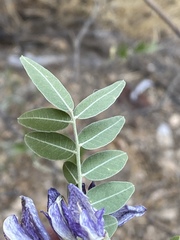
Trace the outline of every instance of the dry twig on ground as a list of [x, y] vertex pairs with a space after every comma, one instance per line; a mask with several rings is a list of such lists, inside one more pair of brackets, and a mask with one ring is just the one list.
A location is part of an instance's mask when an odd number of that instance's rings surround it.
[[75, 76], [75, 80], [76, 82], [79, 78], [80, 74], [80, 49], [82, 41], [84, 37], [87, 33], [90, 27], [93, 23], [97, 17], [99, 10], [99, 5], [97, 1], [95, 1], [94, 6], [94, 7], [91, 14], [87, 20], [82, 27], [78, 34], [74, 40], [74, 66]]
[[168, 17], [156, 3], [152, 0], [144, 0], [145, 4], [146, 2], [148, 6], [157, 13], [162, 20], [173, 30], [176, 35], [180, 38], [180, 31], [174, 24], [171, 20], [170, 17]]

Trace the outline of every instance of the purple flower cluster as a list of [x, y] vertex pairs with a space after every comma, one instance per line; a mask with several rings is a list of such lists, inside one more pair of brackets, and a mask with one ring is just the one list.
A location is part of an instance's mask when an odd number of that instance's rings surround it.
[[[104, 209], [98, 210], [94, 209], [89, 202], [87, 196], [78, 188], [74, 184], [69, 184], [68, 187], [69, 194], [68, 199], [68, 205], [63, 198], [57, 190], [53, 188], [49, 189], [48, 193], [48, 197], [47, 212], [43, 212], [49, 221], [52, 228], [62, 240], [75, 240], [79, 239], [88, 240], [96, 240], [109, 239], [108, 235], [104, 227], [104, 218], [103, 220]], [[10, 216], [6, 218], [3, 224], [3, 228], [5, 239], [10, 240], [20, 240], [24, 239], [29, 240], [50, 240], [51, 238], [44, 226], [40, 220], [35, 206], [33, 202], [30, 198], [21, 195], [22, 209], [22, 214], [20, 223], [15, 215]], [[117, 218], [119, 226], [123, 225], [127, 221], [136, 216], [142, 216], [146, 210], [144, 206], [135, 206], [133, 207], [125, 205], [125, 206], [115, 213], [111, 214]]]

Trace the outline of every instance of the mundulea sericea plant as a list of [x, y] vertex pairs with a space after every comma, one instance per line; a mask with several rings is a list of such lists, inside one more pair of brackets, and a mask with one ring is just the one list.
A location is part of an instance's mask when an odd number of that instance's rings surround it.
[[[78, 131], [77, 121], [94, 117], [108, 108], [114, 103], [121, 93], [125, 85], [125, 81], [118, 81], [105, 88], [96, 91], [83, 100], [75, 107], [70, 94], [58, 79], [46, 69], [37, 63], [26, 57], [21, 56], [20, 60], [30, 78], [37, 88], [55, 108], [41, 108], [32, 110], [21, 115], [17, 120], [20, 124], [33, 130], [33, 131], [25, 135], [25, 142], [31, 150], [41, 157], [56, 161], [59, 160], [64, 160], [63, 169], [63, 173], [68, 183], [68, 201], [66, 202], [64, 198], [56, 189], [52, 188], [48, 189], [48, 197], [47, 212], [41, 211], [48, 220], [52, 229], [61, 240], [102, 240], [110, 239], [114, 234], [118, 226], [121, 226], [134, 217], [142, 216], [147, 209], [141, 205], [131, 206], [125, 205], [134, 191], [134, 186], [131, 182], [112, 181], [98, 184], [99, 181], [107, 179], [120, 172], [125, 165], [128, 158], [126, 153], [120, 150], [107, 150], [98, 152], [84, 159], [81, 157], [81, 149], [92, 150], [100, 148], [113, 141], [123, 127], [125, 121], [123, 116], [116, 116], [94, 122], [88, 125], [80, 131]], [[12, 240], [32, 239], [35, 240], [49, 240], [51, 237], [39, 218], [38, 213], [32, 199], [21, 195], [22, 213], [20, 223], [15, 215], [10, 216], [6, 218], [3, 224], [3, 228], [5, 239]], [[74, 134], [74, 140], [64, 135], [59, 132], [66, 127], [71, 123]], [[86, 189], [84, 181], [87, 179], [91, 181], [90, 186]]]

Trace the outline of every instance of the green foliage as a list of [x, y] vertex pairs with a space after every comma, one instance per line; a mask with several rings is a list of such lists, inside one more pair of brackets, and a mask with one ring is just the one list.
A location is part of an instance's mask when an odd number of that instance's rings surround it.
[[90, 180], [94, 181], [98, 181], [103, 180], [115, 175], [116, 174], [124, 167], [128, 158], [127, 154], [125, 152], [118, 150], [108, 150], [110, 151], [105, 151], [97, 153], [93, 155], [92, 155], [85, 160], [82, 165], [82, 172], [83, 176], [84, 176]]
[[117, 116], [115, 117], [114, 117], [103, 120], [98, 121], [91, 124], [87, 126], [83, 129], [79, 135], [79, 140], [80, 146], [86, 149], [93, 150], [91, 149], [96, 149], [104, 146], [111, 142], [111, 141], [115, 139], [115, 138], [118, 134], [123, 126], [125, 121], [124, 117]]
[[126, 44], [120, 44], [117, 49], [117, 54], [120, 58], [125, 59], [132, 55], [137, 54], [149, 54], [154, 52], [157, 51], [158, 47], [158, 45], [154, 42], [149, 43], [143, 42], [138, 42], [135, 46], [131, 47]]
[[180, 236], [175, 236], [170, 239], [171, 240], [180, 240]]
[[74, 104], [72, 99], [69, 93], [57, 78], [50, 72], [46, 69], [35, 62], [34, 61], [22, 56], [21, 59], [20, 57], [21, 62], [32, 81], [37, 88], [44, 96], [50, 103], [59, 109], [66, 112], [73, 109], [74, 108]]
[[121, 93], [125, 85], [125, 82], [123, 81], [118, 81], [113, 84], [109, 86], [97, 91], [86, 98], [81, 102], [78, 105], [75, 109], [74, 114], [75, 112], [75, 117], [79, 119], [86, 119], [95, 116], [105, 110], [109, 107], [114, 103]]
[[34, 130], [40, 131], [44, 131], [48, 132], [57, 131], [66, 128], [69, 124], [71, 120], [70, 116], [66, 113], [57, 109], [51, 108], [40, 108], [42, 109], [37, 109], [27, 112], [23, 114], [18, 118], [18, 122], [22, 125], [26, 127], [30, 128]]
[[114, 217], [110, 215], [104, 215], [105, 227], [105, 228], [108, 233], [109, 237], [112, 237], [116, 230], [117, 230], [118, 224], [117, 219]]
[[130, 50], [127, 44], [123, 44], [119, 45], [119, 46], [117, 50], [117, 54], [120, 58], [125, 59], [127, 58], [129, 54], [129, 50]]
[[63, 166], [63, 170], [64, 176], [69, 183], [78, 184], [77, 168], [76, 164], [72, 163], [74, 162], [67, 161], [65, 162], [64, 162]]
[[[79, 133], [77, 129], [77, 122], [81, 119], [87, 119], [95, 116], [104, 111], [114, 103], [121, 93], [125, 85], [125, 81], [118, 81], [108, 86], [93, 93], [83, 100], [75, 107], [70, 94], [58, 79], [46, 69], [35, 62], [25, 57], [21, 57], [20, 59], [27, 73], [37, 88], [44, 96], [55, 108], [41, 108], [32, 110], [21, 115], [18, 120], [22, 126], [35, 130], [25, 135], [25, 142], [29, 148], [39, 156], [51, 160], [64, 160], [63, 171], [65, 177], [67, 181], [77, 185], [82, 190], [82, 178], [98, 181], [110, 178], [122, 170], [128, 158], [125, 152], [118, 150], [103, 151], [92, 155], [86, 159], [82, 159], [81, 153], [83, 149], [91, 150], [100, 148], [112, 142], [121, 130], [125, 122], [124, 116], [116, 116], [91, 123], [87, 126]], [[113, 217], [109, 215], [122, 207], [128, 200], [134, 192], [134, 187], [132, 183], [114, 181], [100, 184], [88, 191], [87, 195], [94, 208], [98, 209], [105, 208], [105, 214], [104, 219], [109, 236], [112, 236], [117, 227], [117, 220]], [[58, 132], [70, 125], [73, 127], [74, 136], [73, 140]]]
[[73, 141], [69, 138], [61, 134], [57, 133], [49, 132], [51, 133], [43, 132], [31, 132], [25, 135], [25, 142], [30, 149], [34, 152], [41, 157], [48, 158], [46, 159], [53, 160], [61, 160], [70, 158], [74, 153], [75, 155], [75, 145]]
[[155, 51], [157, 51], [157, 44], [153, 42], [151, 43], [140, 42], [135, 46], [134, 51], [136, 53], [151, 53]]
[[97, 209], [105, 208], [105, 214], [110, 214], [117, 211], [118, 210], [127, 202], [133, 193], [134, 191], [134, 185], [131, 183], [127, 182], [111, 181], [113, 182], [109, 182], [101, 184], [89, 190], [87, 194], [93, 207]]

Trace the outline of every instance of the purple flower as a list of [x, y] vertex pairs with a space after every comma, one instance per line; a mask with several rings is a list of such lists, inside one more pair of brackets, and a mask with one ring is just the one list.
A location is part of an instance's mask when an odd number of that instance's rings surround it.
[[137, 217], [141, 216], [146, 212], [146, 208], [144, 206], [140, 205], [132, 206], [124, 205], [123, 207], [116, 212], [111, 214], [113, 216], [117, 219], [118, 223], [118, 226], [121, 226], [131, 219], [135, 217]]
[[[106, 238], [109, 239], [104, 228], [104, 218], [103, 220], [104, 209], [98, 210], [94, 209], [89, 202], [87, 196], [78, 188], [72, 184], [68, 184], [69, 195], [68, 200], [68, 204], [66, 204], [62, 196], [58, 193], [56, 189], [52, 188], [48, 190], [48, 200], [47, 213], [44, 213], [47, 218], [55, 232], [56, 232], [60, 239], [67, 240], [76, 240], [80, 238], [84, 240], [101, 240]], [[24, 239], [29, 240], [49, 240], [51, 239], [40, 220], [37, 211], [33, 202], [30, 198], [22, 196], [21, 198], [22, 204], [22, 215], [20, 223], [15, 215], [10, 216], [4, 220], [3, 227], [4, 235], [7, 240], [20, 240]]]
[[88, 197], [81, 191], [77, 187], [72, 184], [68, 185], [69, 194], [68, 201], [67, 205], [62, 197], [59, 193], [58, 193], [56, 189], [51, 188], [48, 192], [48, 212], [44, 214], [46, 215], [52, 227], [57, 234], [63, 239], [68, 240], [70, 239], [75, 240], [78, 236], [84, 240], [104, 239], [105, 235], [104, 222], [103, 216], [104, 212], [104, 209], [99, 210], [95, 210], [88, 201]]
[[[68, 205], [64, 199], [57, 190], [53, 188], [49, 189], [48, 193], [48, 197], [47, 212], [43, 212], [47, 218], [52, 228], [62, 240], [75, 240], [79, 239], [88, 240], [102, 240], [109, 239], [108, 235], [104, 227], [104, 218], [103, 220], [104, 209], [97, 210], [93, 208], [89, 202], [88, 197], [78, 188], [72, 184], [68, 184]], [[4, 235], [7, 240], [20, 240], [24, 239], [29, 240], [50, 240], [51, 238], [43, 225], [40, 220], [37, 211], [33, 202], [30, 198], [21, 195], [22, 209], [22, 214], [20, 223], [15, 215], [10, 216], [5, 219], [3, 226]], [[146, 208], [140, 205], [136, 206], [129, 206], [125, 205], [120, 209], [116, 212], [111, 214], [113, 216], [118, 220], [118, 225], [121, 226], [132, 218], [135, 217], [141, 216], [146, 212]], [[85, 193], [85, 184], [82, 189]], [[94, 187], [94, 182], [90, 187]]]
[[38, 215], [37, 211], [33, 202], [30, 198], [22, 196], [21, 195], [22, 210], [22, 214], [20, 223], [19, 223], [17, 218], [14, 214], [6, 218], [3, 224], [3, 229], [5, 238], [8, 240], [20, 240], [24, 239], [29, 240], [37, 240], [41, 239], [46, 240], [50, 240], [50, 237], [46, 231], [38, 216]]

